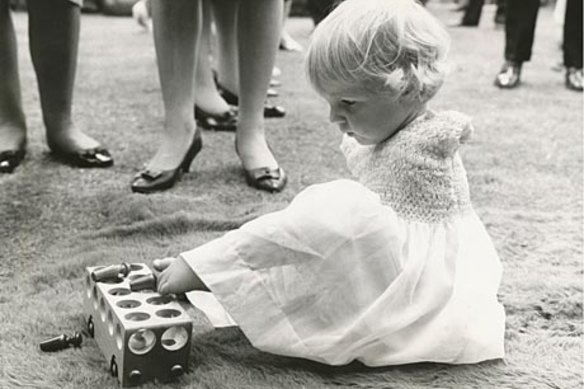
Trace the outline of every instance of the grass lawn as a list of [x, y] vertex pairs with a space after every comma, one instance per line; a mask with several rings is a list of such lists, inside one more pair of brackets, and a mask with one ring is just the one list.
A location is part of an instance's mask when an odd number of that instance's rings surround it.
[[[18, 13], [14, 16], [18, 35], [23, 98], [29, 126], [29, 144], [26, 162], [13, 174], [0, 176], [0, 388], [116, 388], [117, 384], [108, 374], [108, 367], [95, 342], [87, 337], [81, 347], [46, 355], [37, 348], [42, 339], [84, 329], [82, 302], [84, 267], [129, 261], [149, 263], [153, 258], [177, 254], [217, 236], [266, 211], [283, 207], [299, 190], [311, 184], [349, 176], [338, 148], [340, 134], [327, 122], [328, 108], [309, 88], [303, 73], [301, 54], [280, 52], [277, 61], [282, 70], [280, 94], [273, 102], [284, 105], [289, 114], [282, 120], [268, 120], [269, 138], [279, 161], [289, 174], [289, 185], [283, 193], [272, 195], [247, 188], [233, 146], [233, 133], [204, 133], [204, 151], [194, 160], [193, 171], [169, 192], [145, 196], [130, 193], [129, 180], [155, 151], [162, 120], [162, 107], [151, 35], [141, 31], [130, 18], [110, 18], [98, 15], [83, 15], [74, 111], [77, 124], [105, 143], [115, 156], [115, 167], [105, 170], [76, 170], [53, 161], [47, 153], [35, 80], [27, 49], [26, 14]], [[473, 116], [476, 132], [472, 142], [462, 150], [475, 208], [491, 235], [506, 268], [499, 296], [507, 311], [506, 360], [466, 366], [427, 364], [371, 369], [355, 364], [339, 368], [266, 354], [253, 349], [237, 329], [213, 330], [200, 313], [194, 311], [195, 329], [190, 372], [177, 383], [169, 385], [148, 384], [143, 387], [228, 388], [576, 388], [582, 385], [583, 350], [582, 339], [582, 154], [582, 95], [563, 88], [563, 74], [551, 69], [561, 59], [559, 26], [554, 25], [550, 8], [541, 9], [532, 62], [525, 64], [521, 89], [501, 92], [491, 84], [502, 60], [504, 32], [493, 27], [494, 6], [486, 6], [480, 28], [452, 28], [452, 75], [433, 102], [433, 109], [455, 109]], [[306, 43], [312, 27], [310, 19], [290, 19], [288, 29], [301, 43]], [[429, 8], [444, 21], [454, 16], [439, 2], [430, 2]]]

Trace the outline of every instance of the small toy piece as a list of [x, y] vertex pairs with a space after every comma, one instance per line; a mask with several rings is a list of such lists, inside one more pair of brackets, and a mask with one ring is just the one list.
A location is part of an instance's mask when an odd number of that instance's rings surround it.
[[63, 334], [53, 338], [45, 340], [40, 343], [40, 349], [44, 352], [52, 352], [62, 350], [67, 348], [70, 346], [76, 347], [80, 347], [82, 340], [82, 335], [76, 331], [73, 336], [69, 337], [67, 335]]
[[134, 292], [145, 290], [150, 290], [155, 291], [157, 288], [157, 280], [155, 274], [149, 274], [130, 280], [130, 290]]
[[129, 274], [130, 270], [130, 265], [126, 263], [123, 263], [118, 265], [113, 265], [95, 270], [91, 274], [92, 280], [95, 282], [100, 282], [115, 281], [125, 277]]
[[[134, 386], [153, 380], [166, 381], [174, 379], [187, 371], [191, 344], [193, 323], [186, 310], [173, 295], [161, 295], [156, 292], [156, 277], [145, 264], [133, 263], [104, 267], [87, 268], [85, 280], [84, 307], [88, 332], [94, 339], [108, 362], [109, 371], [112, 376], [116, 377], [123, 387]], [[96, 283], [95, 278], [104, 280]]]

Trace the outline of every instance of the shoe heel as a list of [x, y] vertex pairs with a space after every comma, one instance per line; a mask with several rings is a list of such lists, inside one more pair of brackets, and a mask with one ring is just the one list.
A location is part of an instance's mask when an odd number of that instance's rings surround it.
[[201, 137], [199, 132], [197, 131], [195, 135], [192, 143], [188, 150], [182, 163], [181, 164], [181, 169], [183, 173], [189, 173], [192, 162], [196, 156], [201, 150], [203, 145], [202, 141], [202, 137]]

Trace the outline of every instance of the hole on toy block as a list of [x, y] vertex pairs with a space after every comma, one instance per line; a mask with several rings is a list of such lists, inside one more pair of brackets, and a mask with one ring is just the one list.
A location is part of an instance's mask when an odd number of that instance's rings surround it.
[[106, 321], [107, 311], [107, 310], [104, 298], [100, 298], [99, 307], [100, 316], [102, 321], [104, 322]]
[[95, 311], [96, 310], [98, 309], [99, 305], [98, 294], [97, 290], [97, 286], [94, 286], [92, 289], [92, 298]]
[[141, 305], [141, 304], [139, 301], [135, 300], [122, 300], [118, 302], [117, 301], [116, 305], [121, 308], [128, 309], [135, 308]]
[[116, 296], [122, 296], [130, 294], [132, 292], [128, 289], [124, 288], [114, 288], [109, 291], [109, 294]]
[[142, 312], [133, 312], [125, 315], [125, 317], [127, 320], [134, 321], [141, 321], [148, 320], [150, 317], [150, 315], [146, 313]]
[[172, 318], [177, 317], [181, 315], [181, 312], [177, 310], [173, 309], [164, 309], [156, 312], [156, 315], [163, 318]]
[[163, 339], [162, 342], [163, 345], [167, 347], [171, 347], [175, 345], [176, 344], [176, 340], [174, 339]]
[[115, 327], [115, 335], [116, 345], [120, 351], [121, 349], [122, 351], [123, 343], [122, 334], [122, 330], [120, 325], [118, 322]]
[[167, 329], [162, 335], [161, 339], [161, 343], [164, 348], [169, 351], [175, 351], [180, 349], [185, 346], [189, 339], [189, 335], [187, 331], [184, 327], [175, 326]]
[[107, 317], [107, 323], [108, 329], [110, 336], [114, 334], [114, 327], [115, 329], [113, 315], [112, 311], [109, 311]]
[[146, 300], [147, 303], [153, 305], [164, 305], [169, 303], [173, 301], [173, 298], [168, 295], [164, 295], [166, 296], [153, 297]]
[[130, 266], [130, 270], [133, 271], [141, 270], [145, 267], [143, 265], [139, 264], [131, 264]]
[[131, 335], [128, 340], [128, 347], [134, 354], [141, 355], [148, 353], [154, 346], [156, 342], [156, 336], [153, 331], [145, 329], [140, 329]]
[[123, 278], [108, 278], [110, 279], [106, 279], [99, 281], [106, 284], [118, 284], [123, 282]]

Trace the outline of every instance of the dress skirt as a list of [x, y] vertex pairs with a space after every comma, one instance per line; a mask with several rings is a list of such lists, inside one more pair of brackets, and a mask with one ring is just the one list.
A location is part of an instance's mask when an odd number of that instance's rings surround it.
[[[490, 238], [473, 210], [438, 223], [415, 222], [402, 219], [388, 206], [382, 204], [378, 195], [355, 181], [339, 180], [311, 186], [298, 194], [286, 209], [262, 216], [219, 238], [181, 255], [198, 275], [256, 348], [271, 353], [308, 359], [332, 365], [343, 365], [356, 359], [369, 366], [393, 365], [419, 362], [470, 363], [503, 357], [504, 311], [497, 298], [502, 268]], [[219, 314], [201, 306], [211, 318]]]

